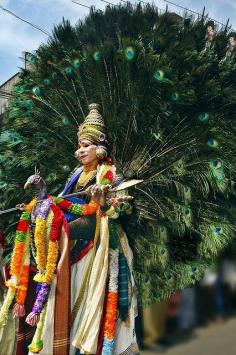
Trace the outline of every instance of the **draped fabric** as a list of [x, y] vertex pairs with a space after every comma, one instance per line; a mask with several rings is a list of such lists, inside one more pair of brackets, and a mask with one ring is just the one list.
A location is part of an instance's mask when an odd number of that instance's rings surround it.
[[[13, 318], [13, 315], [9, 315], [5, 326], [1, 328], [0, 329], [0, 353], [3, 354], [10, 355], [14, 355], [16, 350], [16, 342], [17, 334], [16, 334], [18, 327], [18, 320], [15, 318]], [[0, 308], [2, 304], [2, 299], [0, 302]]]
[[72, 343], [74, 347], [79, 348], [81, 353], [95, 354], [97, 350], [99, 332], [100, 328], [104, 302], [108, 268], [109, 233], [108, 226], [108, 217], [101, 217], [100, 236], [100, 243], [93, 262], [90, 276], [87, 288], [87, 301], [83, 312], [83, 316], [75, 337]]
[[[61, 267], [62, 270], [57, 277], [57, 283], [55, 299], [54, 322], [54, 336], [53, 351], [53, 355], [60, 355], [69, 353], [70, 334], [70, 318], [71, 314], [70, 303], [70, 259], [69, 248], [67, 248]], [[65, 233], [67, 239], [69, 236], [69, 229], [67, 224], [65, 220], [62, 233]]]

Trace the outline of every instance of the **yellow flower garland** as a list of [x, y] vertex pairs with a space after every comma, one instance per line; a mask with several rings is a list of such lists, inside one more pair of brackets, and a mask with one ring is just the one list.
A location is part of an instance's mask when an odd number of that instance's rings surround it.
[[42, 272], [45, 270], [46, 266], [46, 249], [45, 236], [46, 224], [46, 220], [39, 218], [41, 217], [36, 217], [36, 222], [35, 233], [34, 237], [36, 249], [36, 259], [37, 267], [40, 272]]
[[56, 267], [57, 260], [59, 251], [59, 245], [58, 241], [53, 241], [49, 240], [48, 249], [48, 254], [47, 259], [46, 270], [45, 274], [43, 278], [43, 282], [45, 282], [49, 284], [52, 282], [54, 274]]

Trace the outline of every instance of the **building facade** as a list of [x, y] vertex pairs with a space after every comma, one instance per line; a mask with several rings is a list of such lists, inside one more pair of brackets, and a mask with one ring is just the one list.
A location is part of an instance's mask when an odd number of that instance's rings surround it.
[[19, 73], [17, 73], [14, 75], [0, 86], [0, 125], [1, 125], [4, 112], [5, 112], [9, 104], [10, 96], [13, 88], [16, 83], [20, 80], [19, 77]]

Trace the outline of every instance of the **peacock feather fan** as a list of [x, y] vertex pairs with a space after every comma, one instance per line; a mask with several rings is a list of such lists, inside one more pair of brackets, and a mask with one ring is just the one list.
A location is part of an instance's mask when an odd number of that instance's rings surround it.
[[[161, 15], [154, 6], [128, 5], [108, 6], [104, 12], [92, 9], [88, 17], [73, 28], [66, 19], [55, 28], [48, 42], [28, 57], [28, 69], [21, 72], [21, 80], [15, 87], [9, 109], [4, 119], [1, 135], [0, 158], [1, 209], [27, 198], [20, 187], [37, 163], [51, 193], [55, 194], [60, 191], [69, 173], [75, 166], [76, 135], [78, 127], [88, 112], [88, 106], [92, 101], [100, 104], [107, 124], [113, 157], [119, 173], [128, 179], [134, 177], [145, 180], [129, 193], [135, 197], [134, 214], [122, 219], [135, 254], [135, 276], [143, 304], [166, 297], [176, 290], [190, 285], [201, 278], [205, 268], [225, 247], [235, 234], [235, 217], [228, 207], [228, 199], [233, 193], [236, 162], [235, 120], [236, 104], [236, 64], [234, 55], [224, 60], [227, 44], [227, 30], [218, 31], [211, 48], [204, 50], [207, 24], [203, 17], [196, 21], [167, 12]], [[14, 216], [8, 217], [1, 223], [11, 225], [14, 221]]]

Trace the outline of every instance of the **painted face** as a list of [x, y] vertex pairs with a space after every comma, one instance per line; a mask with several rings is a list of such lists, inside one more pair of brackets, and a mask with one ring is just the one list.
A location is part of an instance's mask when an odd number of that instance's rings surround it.
[[76, 158], [81, 161], [83, 165], [85, 165], [98, 161], [98, 159], [96, 153], [97, 146], [93, 143], [88, 140], [87, 140], [84, 139], [79, 141], [79, 145], [78, 149], [75, 153]]
[[214, 36], [214, 30], [212, 26], [208, 26], [207, 28], [207, 32], [209, 36]]
[[235, 47], [236, 45], [236, 37], [235, 39], [232, 35], [229, 39], [230, 46]]

